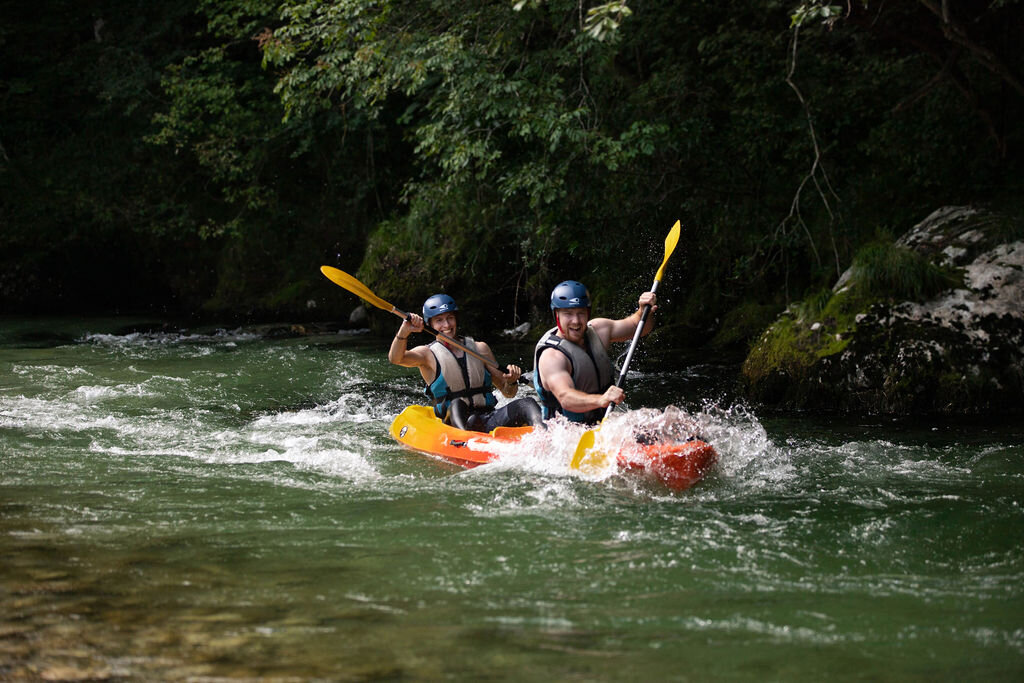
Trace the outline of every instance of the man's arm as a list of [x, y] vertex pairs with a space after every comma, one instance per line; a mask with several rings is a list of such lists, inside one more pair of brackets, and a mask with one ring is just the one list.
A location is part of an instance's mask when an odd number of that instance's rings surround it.
[[[522, 369], [514, 365], [508, 365], [504, 373], [492, 373], [492, 380], [494, 384], [506, 398], [514, 398], [518, 392], [517, 382], [522, 373]], [[477, 341], [477, 349], [481, 356], [487, 358], [494, 367], [499, 367], [497, 363], [493, 352], [485, 342]]]
[[[654, 315], [657, 310], [656, 295], [652, 292], [645, 292], [639, 297], [638, 310], [628, 317], [619, 320], [595, 319], [591, 324], [601, 321], [607, 321], [607, 341], [614, 342], [619, 342], [631, 340], [641, 319], [643, 308], [648, 305], [652, 306], [641, 336], [645, 336], [651, 332], [654, 326]], [[595, 331], [601, 333], [596, 326]], [[603, 334], [601, 339], [605, 341]]]
[[538, 368], [543, 379], [544, 388], [555, 396], [562, 408], [570, 412], [583, 413], [606, 407], [611, 403], [620, 404], [624, 397], [622, 388], [612, 385], [602, 394], [589, 394], [576, 389], [572, 379], [570, 361], [561, 353], [554, 349], [546, 349], [539, 355]]

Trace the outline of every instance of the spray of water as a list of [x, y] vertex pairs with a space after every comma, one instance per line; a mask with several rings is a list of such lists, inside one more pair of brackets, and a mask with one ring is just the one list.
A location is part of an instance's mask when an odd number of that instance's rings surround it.
[[710, 443], [716, 449], [719, 458], [711, 477], [728, 481], [733, 479], [762, 484], [788, 476], [792, 467], [786, 455], [772, 444], [764, 428], [750, 410], [742, 405], [723, 407], [709, 402], [700, 411], [692, 413], [673, 405], [661, 410], [646, 408], [613, 413], [596, 430], [594, 451], [615, 456], [590, 460], [580, 469], [571, 469], [570, 464], [585, 427], [559, 417], [549, 421], [547, 430], [536, 430], [514, 443], [469, 444], [469, 447], [489, 451], [498, 457], [485, 468], [500, 471], [516, 470], [561, 478], [568, 477], [596, 482], [605, 482], [622, 476], [624, 472], [618, 457], [628, 460], [650, 444], [680, 444], [696, 439]]

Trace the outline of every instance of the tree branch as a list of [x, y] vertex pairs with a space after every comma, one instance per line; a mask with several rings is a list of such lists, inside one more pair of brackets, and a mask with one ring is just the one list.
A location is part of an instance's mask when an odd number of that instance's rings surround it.
[[942, 31], [948, 40], [968, 50], [986, 68], [1003, 80], [1019, 94], [1024, 96], [1024, 84], [995, 53], [972, 40], [964, 27], [952, 19], [949, 10], [947, 0], [942, 0], [941, 6], [934, 0], [918, 0], [920, 4], [940, 19]]
[[940, 69], [928, 82], [916, 91], [899, 102], [892, 110], [893, 113], [901, 112], [911, 106], [924, 96], [946, 78], [951, 78], [950, 69], [961, 53], [961, 49], [954, 49], [947, 57]]
[[[832, 244], [836, 264], [837, 276], [841, 273], [840, 261], [832, 228], [835, 218], [828, 195], [831, 195], [838, 203], [839, 199], [832, 187], [827, 173], [821, 164], [822, 153], [817, 138], [809, 105], [793, 79], [796, 65], [799, 27], [794, 27], [791, 48], [790, 62], [785, 81], [795, 93], [804, 111], [814, 152], [814, 158], [810, 169], [799, 185], [793, 199], [789, 213], [776, 229], [776, 235], [785, 228], [786, 224], [795, 219], [806, 235], [816, 261], [820, 264], [821, 260], [812, 236], [800, 214], [800, 202], [803, 189], [809, 181], [813, 181], [819, 196], [829, 216], [829, 233]], [[817, 179], [820, 173], [822, 183]]]

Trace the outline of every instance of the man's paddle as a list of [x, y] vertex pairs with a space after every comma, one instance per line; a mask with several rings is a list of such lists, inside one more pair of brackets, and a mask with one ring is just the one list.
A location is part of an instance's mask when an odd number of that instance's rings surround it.
[[[347, 273], [336, 268], [324, 265], [320, 270], [326, 277], [339, 286], [348, 290], [376, 307], [394, 314], [406, 320], [410, 320], [410, 314], [402, 311], [379, 297], [363, 283]], [[497, 366], [494, 362], [475, 352], [453, 339], [433, 328], [424, 321], [424, 330], [438, 338], [478, 359], [488, 367], [504, 376], [505, 371]]]
[[[677, 220], [671, 229], [665, 240], [665, 250], [663, 260], [656, 274], [650, 291], [655, 293], [663, 275], [664, 269], [679, 240], [681, 222]], [[624, 382], [632, 356], [640, 338], [650, 312], [650, 306], [644, 306], [641, 316], [621, 369], [616, 385], [621, 388]], [[579, 469], [584, 458], [594, 445], [597, 432], [600, 428], [600, 424], [597, 428], [585, 432], [580, 439], [570, 465], [574, 469]], [[592, 463], [596, 469], [603, 465], [607, 456], [602, 453], [595, 453], [591, 458]], [[602, 423], [613, 411], [615, 404], [611, 402], [607, 407]]]

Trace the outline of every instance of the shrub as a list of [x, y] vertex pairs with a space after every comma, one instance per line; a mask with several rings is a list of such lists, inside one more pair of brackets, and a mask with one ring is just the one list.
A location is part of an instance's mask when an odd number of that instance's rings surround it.
[[854, 260], [854, 280], [865, 294], [878, 297], [924, 301], [935, 296], [945, 290], [962, 285], [962, 276], [956, 271], [942, 268], [911, 249], [886, 243], [872, 243], [859, 250]]

